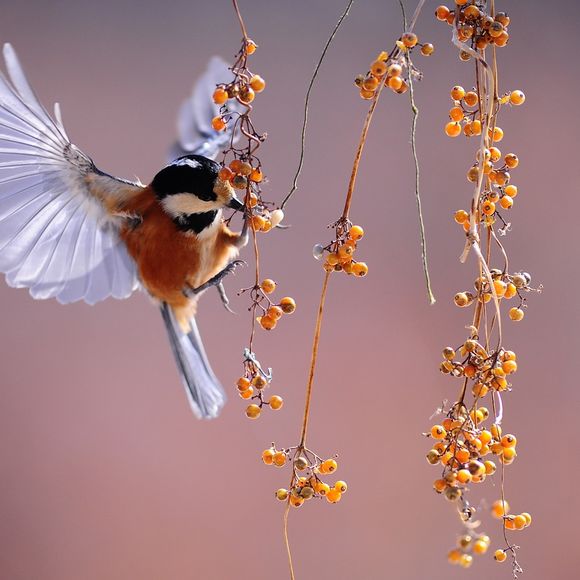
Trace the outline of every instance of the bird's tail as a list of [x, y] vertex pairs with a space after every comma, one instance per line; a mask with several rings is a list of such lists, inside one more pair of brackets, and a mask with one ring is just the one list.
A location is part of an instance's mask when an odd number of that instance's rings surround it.
[[177, 321], [171, 308], [165, 302], [161, 307], [161, 312], [167, 331], [172, 350], [177, 364], [190, 406], [197, 417], [207, 419], [217, 417], [226, 400], [223, 389], [212, 370], [207, 358], [194, 317], [191, 321], [191, 329], [189, 333], [184, 333]]

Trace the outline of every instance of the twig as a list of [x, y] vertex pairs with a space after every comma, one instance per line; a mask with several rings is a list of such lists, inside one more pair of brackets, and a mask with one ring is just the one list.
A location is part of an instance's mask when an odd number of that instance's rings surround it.
[[351, 7], [355, 0], [349, 0], [348, 4], [339, 19], [335, 27], [327, 41], [319, 60], [316, 66], [308, 87], [305, 99], [303, 121], [301, 133], [301, 146], [299, 162], [296, 172], [293, 179], [293, 183], [290, 191], [284, 199], [280, 207], [283, 209], [294, 193], [297, 189], [299, 176], [302, 170], [304, 160], [305, 148], [306, 126], [307, 128], [310, 94], [322, 63], [331, 44], [342, 23], [349, 13]]

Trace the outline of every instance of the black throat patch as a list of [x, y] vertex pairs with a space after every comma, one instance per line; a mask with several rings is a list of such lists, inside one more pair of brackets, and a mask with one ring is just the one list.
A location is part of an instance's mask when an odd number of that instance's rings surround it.
[[197, 234], [201, 233], [205, 229], [211, 226], [217, 217], [217, 210], [207, 212], [190, 214], [182, 214], [174, 218], [173, 221], [179, 230], [185, 232], [193, 232]]

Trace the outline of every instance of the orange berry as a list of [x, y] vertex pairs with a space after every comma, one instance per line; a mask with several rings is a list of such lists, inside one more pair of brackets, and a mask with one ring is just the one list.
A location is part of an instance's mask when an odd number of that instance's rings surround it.
[[248, 389], [239, 392], [240, 397], [247, 400], [248, 399], [249, 399], [253, 396], [254, 392], [254, 390], [252, 386], [251, 385]]
[[328, 459], [324, 461], [323, 461], [319, 468], [321, 473], [324, 474], [329, 474], [334, 472], [337, 468], [337, 462], [333, 459]]
[[503, 138], [504, 134], [503, 130], [499, 127], [495, 127], [492, 132], [491, 126], [488, 130], [489, 137], [495, 142], [500, 142]]
[[510, 434], [505, 434], [501, 439], [501, 444], [503, 447], [510, 448], [514, 447], [517, 443], [517, 439], [514, 435]]
[[266, 222], [265, 218], [259, 215], [256, 215], [251, 218], [252, 225], [253, 229], [257, 231], [261, 230], [264, 226]]
[[518, 192], [518, 190], [517, 186], [513, 185], [509, 184], [511, 185], [507, 185], [504, 189], [505, 194], [511, 197], [512, 199], [517, 196]]
[[463, 98], [463, 99], [467, 106], [471, 107], [475, 106], [478, 102], [478, 94], [472, 91], [468, 91]]
[[279, 320], [283, 315], [283, 309], [278, 306], [272, 306], [267, 310], [267, 314], [266, 316], [275, 320]]
[[355, 225], [350, 228], [349, 233], [349, 237], [353, 240], [357, 241], [361, 239], [364, 235], [364, 231], [362, 227], [357, 225]]
[[250, 87], [257, 93], [262, 92], [265, 88], [266, 84], [263, 78], [259, 75], [253, 75], [250, 80]]
[[526, 518], [522, 515], [516, 515], [514, 519], [514, 524], [516, 529], [519, 530], [523, 529], [526, 525]]
[[246, 409], [246, 416], [251, 419], [256, 419], [260, 416], [261, 410], [261, 409], [258, 405], [254, 404], [250, 404]]
[[452, 120], [457, 122], [461, 121], [464, 117], [464, 113], [462, 108], [460, 107], [454, 107], [449, 111], [449, 115]]
[[530, 525], [532, 521], [532, 518], [530, 514], [526, 512], [522, 513], [521, 515], [525, 518], [526, 522], [526, 527]]
[[506, 155], [504, 159], [507, 166], [512, 169], [518, 166], [519, 162], [518, 156], [512, 153], [510, 153]]
[[300, 497], [301, 496], [290, 495], [290, 503], [292, 506], [297, 508], [301, 506], [304, 502], [304, 498]]
[[288, 499], [289, 494], [288, 490], [284, 489], [285, 488], [281, 488], [277, 490], [275, 494], [276, 498], [280, 501], [284, 501]]
[[447, 433], [443, 426], [439, 425], [436, 425], [432, 427], [430, 432], [432, 437], [436, 439], [443, 439], [446, 437]]
[[510, 509], [508, 502], [504, 500], [505, 501], [500, 500], [496, 500], [492, 505], [491, 509], [493, 517], [497, 519], [502, 519]]
[[376, 77], [372, 76], [368, 77], [363, 81], [362, 86], [365, 91], [370, 91], [372, 92], [376, 90], [379, 84], [379, 82]]
[[495, 472], [497, 468], [495, 463], [492, 461], [490, 461], [489, 460], [484, 462], [485, 470], [486, 475], [491, 475]]
[[517, 371], [517, 362], [514, 360], [507, 360], [502, 363], [502, 368], [506, 374], [511, 374]]
[[461, 132], [461, 125], [457, 122], [452, 122], [454, 121], [447, 123], [445, 127], [445, 133], [450, 137], [458, 137]]
[[451, 98], [456, 101], [459, 101], [463, 99], [466, 93], [463, 87], [457, 85], [452, 88], [451, 93]]
[[249, 175], [249, 179], [254, 182], [257, 183], [261, 182], [263, 179], [263, 174], [261, 170], [257, 168], [254, 168]]
[[213, 100], [215, 104], [221, 105], [227, 102], [228, 98], [228, 94], [226, 90], [221, 87], [217, 87], [213, 94]]
[[406, 48], [410, 48], [414, 47], [417, 43], [418, 42], [418, 38], [416, 34], [412, 32], [407, 32], [402, 35], [401, 39]]
[[504, 195], [500, 200], [500, 204], [502, 208], [506, 209], [510, 209], [513, 205], [513, 199], [508, 195]]
[[431, 43], [425, 43], [421, 48], [421, 54], [425, 56], [429, 56], [433, 54], [435, 49], [434, 45]]
[[460, 224], [464, 223], [469, 220], [469, 214], [464, 210], [459, 210], [455, 212], [454, 217], [455, 221]]
[[491, 215], [496, 212], [495, 211], [495, 203], [494, 203], [490, 201], [484, 201], [481, 207], [482, 208], [482, 212], [486, 215]]
[[387, 84], [392, 90], [396, 91], [400, 89], [403, 85], [403, 80], [401, 77], [397, 76], [392, 76], [387, 78]]
[[462, 469], [457, 472], [457, 481], [458, 481], [463, 484], [468, 483], [471, 481], [472, 477], [471, 473], [466, 469]]
[[284, 402], [282, 398], [282, 397], [275, 395], [270, 398], [269, 405], [273, 410], [278, 410], [282, 407]]
[[242, 167], [242, 161], [238, 159], [235, 159], [230, 162], [229, 167], [230, 168], [232, 172], [236, 174], [240, 172], [240, 168]]
[[260, 287], [264, 293], [269, 294], [273, 292], [276, 288], [276, 284], [273, 280], [269, 279], [266, 279], [261, 282]]
[[494, 559], [498, 562], [503, 562], [507, 559], [507, 555], [505, 551], [500, 549], [499, 549], [494, 552]]
[[510, 103], [517, 106], [523, 104], [525, 100], [525, 95], [522, 91], [518, 90], [514, 91], [510, 94]]
[[334, 489], [338, 490], [340, 493], [344, 493], [346, 492], [348, 488], [346, 482], [339, 480], [334, 485]]
[[246, 42], [245, 47], [245, 51], [247, 55], [251, 55], [255, 52], [258, 45], [253, 41], [253, 40], [249, 39]]
[[489, 544], [484, 541], [480, 539], [477, 539], [473, 544], [472, 549], [475, 554], [480, 554], [478, 555], [484, 554], [488, 550]]
[[285, 453], [284, 453], [280, 451], [274, 454], [273, 459], [273, 464], [278, 467], [281, 467], [285, 465], [287, 457], [286, 457]]
[[238, 379], [237, 383], [237, 387], [240, 392], [247, 390], [250, 386], [251, 384], [250, 380], [245, 377], [242, 377]]
[[363, 89], [361, 89], [360, 92], [360, 96], [365, 100], [370, 100], [374, 98], [375, 94], [375, 92], [374, 91], [370, 91]]
[[521, 321], [524, 317], [525, 313], [524, 312], [521, 308], [514, 307], [510, 309], [508, 314], [510, 319], [514, 321]]
[[448, 7], [443, 5], [441, 5], [436, 9], [435, 14], [437, 19], [441, 21], [446, 21], [450, 13], [450, 11]]
[[226, 123], [222, 117], [218, 116], [217, 116], [213, 118], [211, 123], [214, 130], [219, 132], [225, 130], [226, 126]]
[[224, 167], [222, 168], [221, 168], [218, 174], [219, 179], [223, 181], [229, 181], [234, 177], [234, 173], [228, 167]]
[[274, 449], [270, 448], [263, 451], [262, 455], [262, 459], [265, 464], [270, 466], [273, 462], [273, 458], [275, 454], [276, 453]]
[[294, 300], [290, 297], [285, 297], [283, 298], [282, 298], [279, 304], [280, 307], [285, 314], [289, 314], [293, 313], [296, 309], [296, 304]]
[[387, 66], [385, 62], [381, 60], [377, 60], [371, 64], [370, 73], [377, 77], [383, 77], [387, 71]]
[[238, 96], [238, 99], [244, 104], [248, 104], [252, 102], [255, 98], [255, 91], [249, 86], [245, 86], [240, 89]]
[[341, 493], [338, 489], [331, 488], [326, 494], [326, 498], [329, 503], [336, 503], [340, 501], [341, 499]]
[[264, 330], [272, 330], [276, 327], [277, 323], [278, 322], [274, 319], [268, 316], [260, 316], [256, 318], [256, 319], [260, 325]]
[[355, 276], [362, 277], [366, 276], [368, 272], [368, 267], [366, 263], [364, 262], [358, 262], [352, 265], [352, 272]]

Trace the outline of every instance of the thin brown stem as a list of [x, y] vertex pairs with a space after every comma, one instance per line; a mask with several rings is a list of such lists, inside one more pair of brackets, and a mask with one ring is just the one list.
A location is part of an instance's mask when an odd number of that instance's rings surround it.
[[312, 392], [318, 353], [322, 322], [325, 303], [329, 280], [331, 272], [326, 272], [324, 277], [319, 306], [316, 320], [309, 373], [306, 391], [306, 398], [299, 447], [304, 447], [306, 439], [311, 404]]
[[246, 42], [249, 40], [243, 19], [240, 12], [237, 0], [231, 0], [233, 1], [234, 9], [236, 13], [244, 39]]

